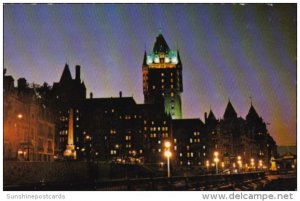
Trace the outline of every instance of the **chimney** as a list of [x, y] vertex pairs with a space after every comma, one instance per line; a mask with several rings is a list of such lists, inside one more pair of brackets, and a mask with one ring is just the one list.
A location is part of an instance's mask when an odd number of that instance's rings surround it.
[[207, 113], [205, 111], [204, 115], [205, 119], [205, 124], [207, 120]]
[[75, 69], [76, 67], [76, 73], [75, 80], [80, 81], [80, 65], [76, 65]]
[[122, 91], [119, 92], [119, 97], [122, 98]]
[[91, 91], [90, 95], [90, 99], [93, 99], [93, 93]]
[[24, 89], [27, 87], [27, 82], [25, 78], [19, 78], [17, 82], [18, 84], [18, 88], [19, 90]]

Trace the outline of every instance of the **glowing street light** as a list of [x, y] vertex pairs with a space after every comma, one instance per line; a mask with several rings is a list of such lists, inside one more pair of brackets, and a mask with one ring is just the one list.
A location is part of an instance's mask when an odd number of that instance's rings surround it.
[[254, 171], [255, 167], [255, 161], [252, 157], [250, 160], [251, 169], [252, 168]]
[[171, 146], [171, 143], [168, 141], [165, 142], [165, 146], [168, 150]]
[[171, 175], [170, 168], [170, 157], [172, 156], [172, 152], [170, 151], [171, 143], [168, 141], [166, 141], [164, 145], [165, 145], [166, 150], [165, 150], [164, 154], [167, 159], [167, 173], [168, 179]]
[[218, 174], [218, 167], [219, 157], [218, 159], [219, 154], [216, 150], [214, 153], [214, 160], [216, 167], [216, 174]]
[[261, 169], [263, 165], [263, 161], [261, 160], [259, 160], [259, 168]]
[[209, 171], [210, 163], [208, 159], [206, 162], [206, 166], [208, 172]]
[[20, 112], [17, 116], [18, 119], [22, 119], [23, 117], [23, 116]]
[[238, 156], [237, 158], [237, 162], [239, 166], [239, 169], [243, 168], [242, 167], [242, 160], [241, 156]]

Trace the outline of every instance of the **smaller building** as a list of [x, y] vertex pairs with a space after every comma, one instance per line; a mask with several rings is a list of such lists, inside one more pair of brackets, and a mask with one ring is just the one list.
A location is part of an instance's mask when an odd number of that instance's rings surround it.
[[173, 139], [174, 159], [176, 166], [186, 166], [193, 167], [197, 166], [199, 167], [203, 166], [208, 156], [208, 147], [205, 141], [205, 133], [204, 126], [203, 122], [199, 119], [183, 119], [179, 120], [172, 120], [172, 125]]
[[10, 76], [4, 75], [4, 153], [4, 160], [38, 161], [53, 161], [54, 149], [55, 125], [53, 120], [53, 116], [50, 110], [40, 101], [39, 96], [35, 89], [34, 84], [30, 87], [25, 79], [23, 78], [18, 79], [18, 83], [17, 87], [14, 87], [14, 79]]

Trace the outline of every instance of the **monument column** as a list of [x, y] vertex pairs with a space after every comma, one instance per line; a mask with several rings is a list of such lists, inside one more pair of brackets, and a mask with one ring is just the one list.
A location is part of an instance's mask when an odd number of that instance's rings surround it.
[[66, 150], [64, 152], [64, 157], [70, 159], [74, 160], [77, 159], [76, 152], [74, 144], [74, 135], [73, 118], [73, 110], [74, 109], [70, 108], [69, 113], [68, 131], [68, 142], [66, 146]]

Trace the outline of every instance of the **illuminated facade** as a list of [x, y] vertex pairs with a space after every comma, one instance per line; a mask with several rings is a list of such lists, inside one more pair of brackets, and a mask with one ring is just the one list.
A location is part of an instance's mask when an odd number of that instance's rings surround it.
[[153, 50], [150, 54], [145, 53], [142, 67], [143, 73], [143, 84], [144, 102], [147, 104], [152, 104], [158, 102], [163, 101], [166, 113], [171, 115], [173, 119], [182, 119], [181, 100], [181, 93], [183, 92], [182, 77], [182, 65], [181, 60], [179, 55], [179, 51], [174, 51], [170, 49], [164, 38], [162, 34], [159, 34], [154, 45]]
[[205, 113], [205, 123], [208, 147], [208, 154], [210, 158], [213, 158], [213, 152], [218, 151], [224, 163], [225, 167], [229, 168], [232, 163], [236, 162], [236, 158], [239, 156], [243, 159], [244, 163], [249, 165], [251, 157], [256, 161], [261, 160], [267, 167], [272, 156], [277, 157], [277, 148], [276, 143], [270, 135], [266, 127], [266, 124], [256, 111], [252, 104], [245, 119], [237, 116], [237, 114], [231, 102], [229, 100], [222, 119], [218, 120], [217, 121], [211, 109], [208, 116]]
[[4, 160], [36, 161], [52, 161], [54, 156], [55, 138], [55, 126], [52, 111], [42, 103], [39, 95], [36, 90], [36, 86], [29, 86], [25, 79], [23, 78], [18, 79], [18, 86], [14, 88], [14, 80], [12, 76], [8, 76], [4, 75], [4, 95], [3, 99], [4, 113], [3, 121], [4, 125]]

